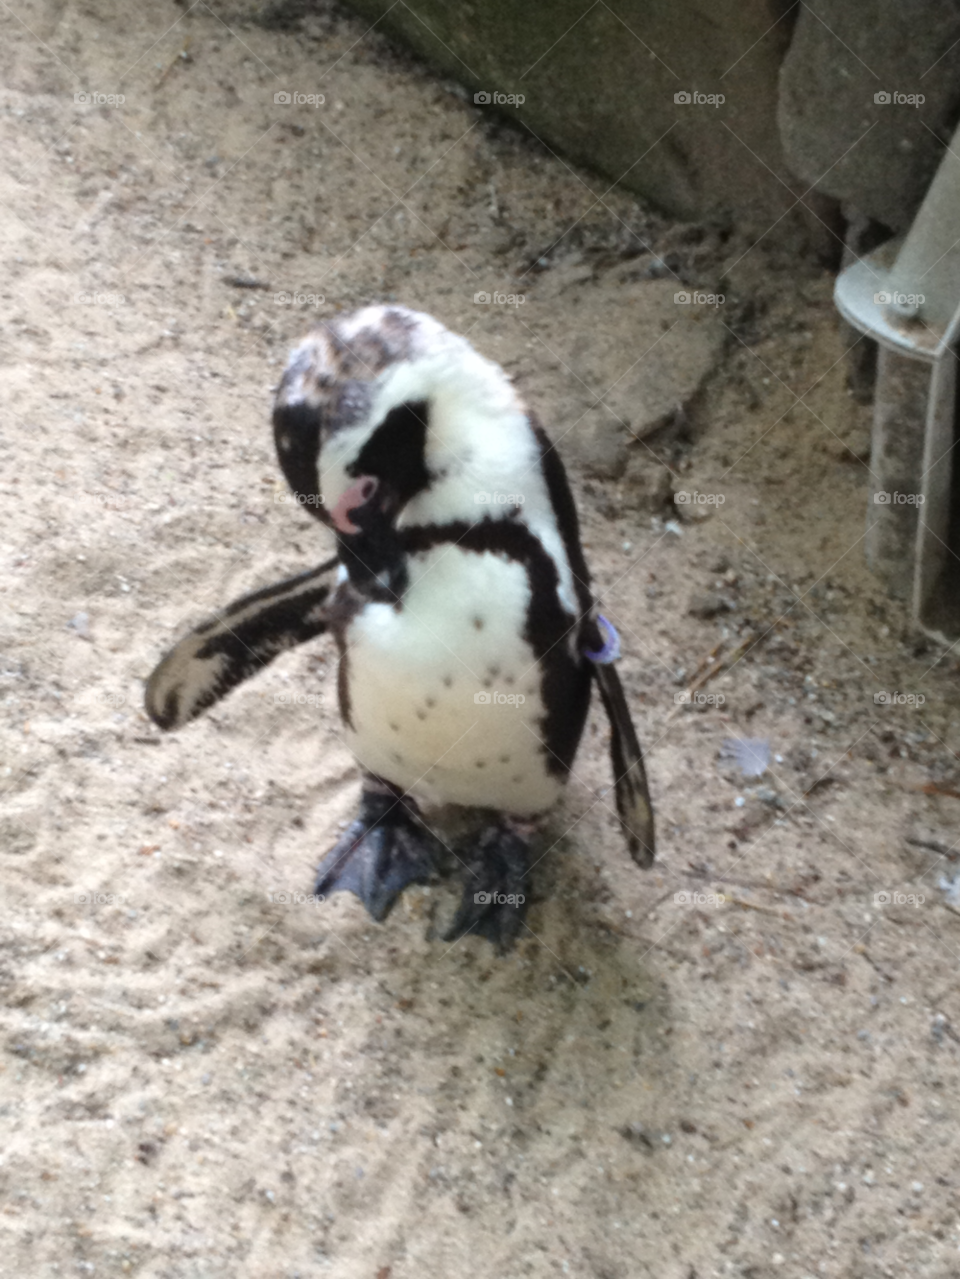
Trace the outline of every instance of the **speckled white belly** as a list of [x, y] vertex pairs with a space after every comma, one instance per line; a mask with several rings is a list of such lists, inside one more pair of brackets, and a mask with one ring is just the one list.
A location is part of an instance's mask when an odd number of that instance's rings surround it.
[[425, 803], [491, 807], [522, 816], [544, 811], [558, 799], [562, 783], [546, 770], [540, 735], [540, 670], [532, 651], [522, 638], [530, 592], [524, 567], [490, 552], [478, 554], [443, 544], [410, 559], [411, 583], [399, 610], [388, 604], [368, 604], [351, 624], [346, 635], [348, 684], [353, 731], [346, 727], [346, 740], [364, 768], [398, 785]]

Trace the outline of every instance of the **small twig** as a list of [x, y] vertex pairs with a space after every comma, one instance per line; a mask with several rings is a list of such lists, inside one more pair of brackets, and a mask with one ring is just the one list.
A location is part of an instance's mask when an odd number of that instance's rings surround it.
[[938, 795], [960, 799], [960, 791], [951, 787], [945, 786], [941, 786], [937, 783], [932, 781], [919, 785], [910, 786], [908, 789], [917, 790], [929, 796]]
[[957, 850], [957, 846], [949, 847], [939, 841], [933, 840], [928, 840], [907, 836], [905, 842], [909, 845], [932, 851], [953, 861], [960, 855]]
[[[717, 654], [723, 646], [723, 641], [717, 644], [698, 665], [697, 671], [685, 690], [689, 700], [707, 683], [718, 674], [736, 664], [756, 639], [755, 633], [750, 632], [737, 646], [724, 656], [718, 658]], [[665, 728], [675, 721], [689, 701], [679, 704], [666, 717]]]
[[233, 287], [241, 289], [269, 291], [271, 287], [269, 283], [257, 279], [253, 277], [238, 275], [225, 277], [224, 283]]
[[730, 896], [729, 900], [731, 904], [742, 908], [755, 910], [755, 911], [772, 915], [790, 922], [795, 918], [787, 911], [782, 909], [748, 901], [748, 900], [736, 897]]
[[155, 88], [159, 88], [169, 76], [178, 61], [190, 61], [188, 51], [192, 43], [193, 37], [188, 35], [180, 49], [162, 73], [156, 82]]

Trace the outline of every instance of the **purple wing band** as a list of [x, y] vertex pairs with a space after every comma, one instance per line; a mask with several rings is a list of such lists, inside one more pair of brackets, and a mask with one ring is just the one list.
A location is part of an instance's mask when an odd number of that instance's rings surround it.
[[605, 640], [602, 647], [599, 651], [584, 650], [584, 657], [597, 664], [609, 664], [618, 660], [621, 654], [620, 638], [615, 628], [603, 615], [597, 614], [598, 625], [605, 634]]

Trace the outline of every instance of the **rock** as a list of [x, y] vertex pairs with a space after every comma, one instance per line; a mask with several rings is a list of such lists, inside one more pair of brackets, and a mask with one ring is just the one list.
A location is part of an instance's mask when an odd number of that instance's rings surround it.
[[627, 462], [627, 439], [618, 421], [601, 406], [583, 414], [572, 430], [563, 436], [562, 453], [576, 458], [587, 474], [604, 479], [618, 480], [624, 473]]
[[661, 513], [664, 507], [672, 504], [672, 488], [673, 478], [668, 467], [658, 461], [644, 445], [628, 445], [623, 485], [623, 504], [625, 508], [651, 514]]
[[[577, 457], [588, 472], [606, 478], [619, 478], [626, 470], [632, 438], [643, 439], [682, 413], [718, 362], [727, 337], [716, 308], [675, 302], [676, 282], [650, 279], [621, 286], [611, 273], [601, 279], [585, 281], [565, 289], [563, 323], [555, 321], [551, 307], [538, 308], [539, 293], [531, 289], [529, 311], [536, 319], [534, 332], [560, 357], [564, 391], [561, 424], [564, 452]], [[550, 391], [539, 392], [538, 383], [546, 373], [533, 373], [520, 387], [535, 405], [545, 403]], [[622, 307], [631, 308], [631, 326], [622, 325]], [[563, 417], [570, 417], [569, 427], [564, 426]]]
[[[727, 335], [714, 308], [675, 302], [678, 289], [674, 281], [647, 280], [624, 286], [602, 280], [569, 292], [569, 306], [577, 308], [572, 329], [576, 336], [568, 350], [570, 369], [635, 438], [642, 439], [666, 423], [693, 398], [719, 359]], [[636, 315], [636, 325], [623, 326], [623, 307]]]
[[[821, 191], [850, 205], [855, 210], [900, 232], [909, 226], [936, 169], [955, 117], [956, 84], [960, 78], [960, 4], [955, 0], [929, 0], [920, 10], [895, 0], [823, 0], [814, 10], [800, 4], [795, 31], [780, 74], [779, 125], [788, 162], [798, 175]], [[923, 95], [922, 104], [874, 100], [877, 94]]]
[[720, 594], [712, 592], [692, 596], [687, 612], [692, 616], [701, 619], [709, 619], [725, 611], [733, 610], [736, 606]]
[[[616, 13], [606, 3], [587, 7], [569, 2], [496, 0], [481, 5], [461, 0], [421, 0], [415, 8], [385, 0], [349, 0], [349, 6], [382, 31], [395, 35], [435, 67], [468, 87], [471, 101], [480, 93], [480, 110], [511, 115], [543, 142], [678, 216], [695, 219], [724, 209], [768, 226], [793, 204], [793, 195], [777, 177], [788, 178], [775, 122], [778, 67], [790, 36], [790, 22], [772, 20], [768, 0], [729, 0], [708, 12], [695, 0], [680, 0], [668, 6], [629, 2]], [[724, 102], [691, 101], [693, 94], [721, 96]], [[295, 8], [296, 0], [272, 8]]]

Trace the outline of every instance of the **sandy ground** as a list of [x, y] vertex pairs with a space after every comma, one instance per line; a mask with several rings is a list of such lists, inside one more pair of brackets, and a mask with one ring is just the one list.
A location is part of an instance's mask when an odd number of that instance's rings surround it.
[[[849, 396], [829, 279], [789, 220], [758, 245], [736, 228], [675, 227], [487, 117], [350, 20], [318, 11], [296, 30], [230, 29], [207, 12], [97, 0], [14, 1], [0, 11], [2, 322], [2, 1058], [0, 1062], [0, 1274], [378, 1279], [580, 1276], [588, 1279], [960, 1275], [956, 1148], [960, 921], [940, 883], [952, 876], [958, 802], [956, 661], [917, 643], [862, 563], [868, 412]], [[289, 655], [185, 732], [163, 739], [141, 713], [142, 680], [183, 627], [239, 593], [317, 563], [328, 543], [307, 514], [286, 502], [267, 425], [272, 391], [289, 345], [317, 316], [393, 298], [435, 314], [513, 372], [569, 458], [598, 588], [625, 641], [622, 670], [647, 753], [659, 824], [659, 863], [647, 874], [630, 864], [612, 816], [606, 726], [595, 713], [537, 882], [527, 939], [505, 960], [476, 938], [450, 946], [434, 939], [456, 900], [452, 883], [410, 892], [383, 927], [343, 895], [319, 907], [281, 899], [310, 889], [312, 867], [354, 809], [357, 773], [337, 734], [331, 645], [321, 640]], [[660, 430], [624, 453], [595, 399], [617, 382], [621, 415], [659, 418]], [[769, 737], [775, 758], [760, 781], [745, 780], [720, 748], [729, 736]], [[722, 307], [674, 307], [676, 287], [725, 293]], [[699, 707], [676, 703], [715, 656]], [[286, 90], [325, 95], [323, 107], [273, 103]], [[672, 490], [724, 497], [723, 503], [664, 504]], [[881, 689], [925, 697], [923, 705], [876, 705]], [[474, 292], [500, 290], [525, 302], [474, 304]], [[124, 96], [124, 103], [74, 101], [79, 92]]]

